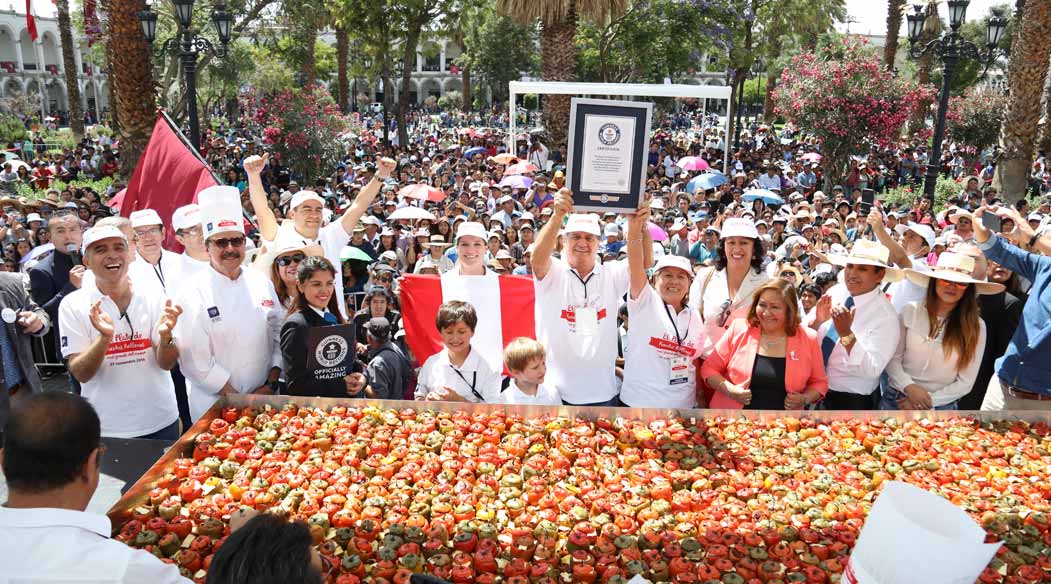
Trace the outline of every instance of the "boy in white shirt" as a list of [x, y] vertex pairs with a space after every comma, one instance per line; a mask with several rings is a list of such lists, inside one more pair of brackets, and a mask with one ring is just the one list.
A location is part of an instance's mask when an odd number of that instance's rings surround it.
[[472, 304], [461, 301], [450, 301], [440, 305], [436, 319], [436, 326], [442, 339], [444, 349], [428, 358], [420, 370], [415, 396], [416, 400], [494, 403], [499, 397], [502, 377], [501, 372], [485, 360], [480, 353], [470, 346], [478, 321], [477, 314]]
[[546, 351], [543, 345], [532, 339], [525, 337], [519, 337], [510, 342], [504, 350], [504, 363], [512, 379], [507, 388], [499, 394], [498, 403], [532, 405], [562, 405], [561, 397], [555, 387], [542, 385], [546, 374]]

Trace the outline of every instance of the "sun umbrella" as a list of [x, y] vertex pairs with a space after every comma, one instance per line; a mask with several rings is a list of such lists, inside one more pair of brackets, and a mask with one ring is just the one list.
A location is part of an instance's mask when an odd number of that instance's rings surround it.
[[810, 152], [802, 155], [802, 160], [810, 162], [820, 162], [822, 159], [822, 155], [818, 153], [814, 152]]
[[761, 189], [751, 189], [744, 192], [742, 196], [742, 200], [749, 202], [756, 200], [761, 200], [770, 205], [779, 205], [784, 204], [784, 200], [778, 195], [769, 190]]
[[533, 179], [520, 175], [511, 175], [503, 178], [497, 186], [501, 188], [506, 186], [515, 189], [527, 189], [533, 184]]
[[702, 158], [694, 156], [688, 156], [678, 160], [676, 165], [683, 170], [690, 171], [703, 171], [709, 169], [709, 164]]
[[426, 184], [417, 183], [406, 186], [399, 190], [398, 193], [400, 196], [439, 202], [444, 200], [447, 197], [444, 191]]
[[500, 153], [490, 158], [496, 163], [505, 165], [512, 164], [516, 163], [519, 159], [511, 153]]
[[487, 148], [480, 146], [476, 146], [466, 150], [463, 157], [466, 159], [469, 159], [473, 157], [487, 152]]
[[504, 173], [504, 176], [525, 174], [525, 173], [538, 171], [538, 167], [528, 162], [519, 162], [507, 167]]
[[387, 220], [391, 221], [402, 220], [425, 220], [435, 221], [436, 217], [430, 212], [418, 207], [412, 206], [406, 206], [395, 210], [392, 214], [387, 217]]
[[652, 222], [648, 222], [647, 227], [653, 241], [664, 241], [668, 239], [668, 235], [661, 227], [656, 224]]
[[695, 177], [688, 182], [686, 189], [688, 193], [692, 194], [698, 190], [704, 191], [717, 188], [728, 181], [727, 177], [720, 173], [705, 173]]
[[362, 261], [369, 263], [374, 261], [367, 253], [356, 247], [350, 246], [348, 245], [343, 248], [340, 253], [340, 260], [343, 261], [351, 260]]

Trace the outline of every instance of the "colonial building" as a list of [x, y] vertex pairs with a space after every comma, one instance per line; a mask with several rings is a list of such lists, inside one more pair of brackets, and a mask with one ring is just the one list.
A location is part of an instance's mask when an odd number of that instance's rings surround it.
[[[0, 10], [0, 99], [16, 95], [26, 95], [39, 102], [42, 117], [68, 113], [69, 105], [57, 19], [39, 16], [35, 18], [38, 35], [36, 42], [31, 40], [27, 29], [25, 15], [10, 11]], [[108, 103], [108, 82], [103, 72], [84, 58], [88, 51], [86, 40], [78, 37], [74, 29], [75, 54], [82, 109], [94, 113], [99, 120]]]

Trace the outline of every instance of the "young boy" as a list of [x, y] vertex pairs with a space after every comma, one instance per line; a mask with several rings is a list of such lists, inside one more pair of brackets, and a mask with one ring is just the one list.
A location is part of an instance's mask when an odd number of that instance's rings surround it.
[[508, 386], [499, 396], [499, 402], [507, 404], [540, 405], [561, 405], [562, 401], [556, 387], [543, 385], [546, 369], [545, 359], [546, 351], [542, 344], [526, 337], [519, 337], [510, 342], [504, 350], [504, 363], [512, 378]]
[[479, 352], [472, 350], [471, 341], [478, 322], [477, 313], [471, 304], [460, 301], [448, 301], [439, 307], [436, 322], [444, 347], [442, 351], [429, 357], [421, 368], [414, 399], [436, 401], [481, 402], [495, 402], [499, 396], [502, 376], [501, 372], [486, 361]]

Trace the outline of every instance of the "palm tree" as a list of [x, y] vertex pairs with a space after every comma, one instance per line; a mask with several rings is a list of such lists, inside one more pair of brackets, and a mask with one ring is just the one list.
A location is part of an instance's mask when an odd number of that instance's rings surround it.
[[1033, 159], [1038, 120], [1041, 114], [1040, 106], [1051, 59], [1051, 10], [1047, 10], [1046, 2], [1028, 1], [1020, 12], [1016, 13], [1016, 28], [1012, 42], [1008, 76], [1009, 98], [1006, 113], [1001, 127], [1000, 142], [1001, 151], [993, 181], [994, 185], [1006, 200], [1013, 202], [1025, 196], [1030, 164]]
[[69, 11], [68, 0], [55, 0], [61, 44], [64, 70], [69, 108], [70, 125], [75, 139], [78, 143], [83, 137], [84, 133], [84, 124], [78, 80], [78, 72], [76, 68], [75, 53]]
[[156, 119], [155, 92], [150, 53], [150, 48], [143, 34], [137, 13], [145, 7], [145, 0], [104, 0], [103, 6], [108, 16], [108, 26], [106, 30], [110, 80], [115, 98], [109, 107], [118, 111], [120, 123], [120, 173], [126, 177], [130, 177], [147, 143]]
[[340, 110], [344, 113], [348, 113], [350, 109], [349, 93], [350, 89], [348, 70], [349, 46], [350, 44], [348, 30], [336, 20], [335, 25], [337, 60], [337, 99]]
[[[541, 62], [541, 75], [544, 81], [574, 81], [576, 77], [576, 47], [574, 41], [578, 18], [583, 18], [601, 23], [610, 17], [621, 13], [627, 8], [628, 0], [498, 0], [497, 5], [499, 11], [527, 24], [540, 20], [541, 26], [540, 42]], [[544, 98], [544, 112], [545, 128], [550, 142], [549, 146], [552, 150], [564, 144], [566, 139], [571, 96], [551, 95]], [[514, 116], [515, 104], [509, 104], [510, 114]]]
[[897, 51], [902, 14], [906, 6], [906, 0], [888, 0], [888, 9], [886, 25], [887, 29], [883, 58], [886, 69], [891, 72], [894, 69]]

